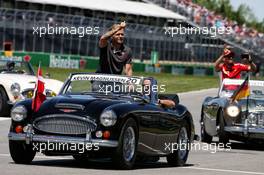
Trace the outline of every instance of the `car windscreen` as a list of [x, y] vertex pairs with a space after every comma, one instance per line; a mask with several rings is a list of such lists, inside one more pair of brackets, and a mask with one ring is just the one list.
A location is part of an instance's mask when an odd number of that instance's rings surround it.
[[253, 98], [263, 99], [264, 97], [264, 86], [259, 86], [253, 85], [255, 86], [250, 86], [250, 97]]
[[[220, 97], [231, 97], [240, 87], [243, 82], [244, 81], [240, 81], [234, 80], [232, 84], [232, 82], [225, 83], [224, 81], [222, 87], [219, 94]], [[264, 98], [264, 81], [250, 80], [249, 82], [250, 98]]]
[[0, 73], [6, 73], [17, 74], [21, 74], [34, 75], [34, 73], [28, 62], [20, 61], [3, 60], [0, 60]]
[[76, 74], [71, 77], [69, 84], [65, 86], [64, 93], [67, 94], [79, 94], [98, 93], [107, 95], [112, 94], [142, 94], [143, 88], [142, 83], [142, 79], [140, 78], [134, 77], [130, 77], [114, 75], [108, 75], [86, 74]]

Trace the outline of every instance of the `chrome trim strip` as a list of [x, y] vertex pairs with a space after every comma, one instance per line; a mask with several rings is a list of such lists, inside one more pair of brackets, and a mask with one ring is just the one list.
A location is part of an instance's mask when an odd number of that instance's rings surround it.
[[[79, 137], [61, 136], [56, 136], [42, 135], [32, 134], [30, 139], [30, 143], [35, 142], [47, 142], [62, 143], [81, 144], [89, 143], [93, 144], [97, 144], [102, 147], [117, 147], [118, 145], [118, 141], [111, 140], [93, 139], [92, 139], [89, 141], [84, 138]], [[18, 133], [11, 132], [8, 134], [8, 138], [9, 140], [18, 141], [26, 141], [28, 138], [26, 134], [24, 133], [16, 134]]]
[[246, 132], [251, 133], [264, 134], [264, 128], [249, 128], [251, 127], [247, 128], [236, 126], [226, 126], [224, 129], [225, 131], [230, 132], [241, 132], [241, 133], [245, 131], [248, 131]]
[[38, 122], [39, 120], [53, 118], [63, 118], [67, 117], [75, 119], [80, 120], [87, 122], [89, 122], [95, 125], [96, 126], [97, 126], [95, 122], [92, 120], [88, 118], [74, 115], [66, 114], [50, 114], [52, 115], [47, 115], [40, 117], [36, 118], [34, 121], [34, 122]]
[[62, 108], [73, 109], [84, 110], [85, 107], [83, 105], [70, 103], [57, 103], [56, 105], [55, 103], [55, 108]]
[[160, 155], [167, 155], [167, 153], [165, 153], [159, 150], [157, 150], [141, 142], [137, 143], [140, 145], [141, 145], [146, 148]]
[[9, 105], [13, 105], [17, 102], [15, 101], [9, 101], [11, 100], [7, 101], [7, 104]]

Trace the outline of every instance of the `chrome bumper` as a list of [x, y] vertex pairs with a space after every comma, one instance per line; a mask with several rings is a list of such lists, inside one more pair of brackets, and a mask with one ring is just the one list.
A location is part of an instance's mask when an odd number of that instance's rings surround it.
[[264, 134], [264, 128], [256, 128], [248, 127], [248, 128], [237, 126], [226, 126], [224, 129], [225, 131], [230, 132], [235, 132], [244, 133], [248, 134], [246, 133], [252, 134], [250, 133], [255, 134]]
[[7, 101], [7, 104], [11, 106], [12, 106], [18, 101]]
[[21, 133], [19, 134], [14, 132], [10, 132], [8, 135], [9, 140], [18, 141], [24, 141], [28, 144], [32, 143], [33, 142], [44, 142], [42, 143], [49, 142], [60, 143], [79, 144], [85, 144], [87, 143], [96, 144], [100, 147], [117, 147], [119, 142], [111, 140], [93, 139], [88, 139], [80, 137], [61, 136], [37, 135], [38, 134], [31, 134]]

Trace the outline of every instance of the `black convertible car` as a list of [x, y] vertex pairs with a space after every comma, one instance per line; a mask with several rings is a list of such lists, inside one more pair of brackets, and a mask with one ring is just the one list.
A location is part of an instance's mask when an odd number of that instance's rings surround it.
[[250, 95], [248, 98], [243, 98], [237, 101], [232, 102], [231, 98], [232, 96], [240, 86], [244, 80], [230, 79], [225, 79], [222, 84], [217, 97], [207, 97], [204, 101], [202, 106], [201, 117], [201, 140], [204, 142], [211, 143], [213, 136], [218, 136], [221, 143], [228, 143], [230, 139], [242, 141], [254, 140], [259, 141], [264, 141], [264, 81], [250, 80], [249, 79]]
[[158, 104], [159, 98], [169, 98], [169, 96], [163, 95], [159, 97], [157, 91], [158, 86], [156, 80], [152, 78], [148, 78], [152, 83], [147, 87], [142, 83], [147, 78], [84, 73], [74, 73], [66, 80], [58, 96], [44, 101], [38, 112], [32, 112], [31, 106], [32, 100], [27, 100], [17, 103], [12, 109], [11, 115], [12, 121], [9, 134], [9, 148], [12, 159], [17, 163], [30, 163], [34, 158], [36, 152], [41, 152], [47, 155], [72, 155], [75, 160], [84, 161], [92, 157], [110, 157], [120, 169], [128, 169], [132, 168], [135, 162], [145, 160], [149, 157], [156, 161], [160, 157], [166, 157], [169, 164], [175, 166], [180, 166], [186, 163], [189, 151], [187, 146], [194, 138], [194, 129], [193, 120], [191, 115], [187, 108], [179, 104], [178, 95], [170, 95], [170, 99], [176, 103], [175, 107], [167, 108]]

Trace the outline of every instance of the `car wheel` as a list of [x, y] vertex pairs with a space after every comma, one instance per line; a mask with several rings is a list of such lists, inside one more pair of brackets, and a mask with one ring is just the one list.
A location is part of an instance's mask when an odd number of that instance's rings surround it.
[[201, 141], [209, 144], [212, 142], [213, 137], [208, 134], [205, 129], [204, 120], [202, 116], [201, 123]]
[[32, 145], [25, 144], [24, 142], [14, 141], [9, 141], [9, 148], [10, 154], [14, 162], [20, 164], [30, 164], [34, 158], [36, 153], [33, 149]]
[[8, 99], [7, 95], [5, 91], [1, 86], [0, 88], [0, 116], [5, 116], [9, 115], [9, 105], [7, 103]]
[[190, 137], [189, 139], [190, 134], [188, 133], [188, 129], [187, 124], [183, 124], [180, 129], [179, 132], [177, 140], [177, 147], [176, 151], [175, 151], [167, 156], [167, 161], [169, 165], [174, 166], [183, 166], [186, 162], [188, 157], [189, 151]]
[[224, 118], [222, 110], [220, 113], [219, 120], [219, 131], [218, 135], [219, 139], [219, 143], [222, 143], [226, 145], [229, 141], [229, 137], [227, 133], [226, 133], [224, 129], [225, 125]]
[[136, 123], [134, 119], [130, 118], [125, 122], [125, 123], [122, 129], [119, 140], [119, 145], [115, 152], [113, 156], [113, 160], [116, 166], [120, 168], [121, 169], [129, 169], [133, 168], [134, 162], [135, 164], [137, 146], [138, 140], [138, 128]]

